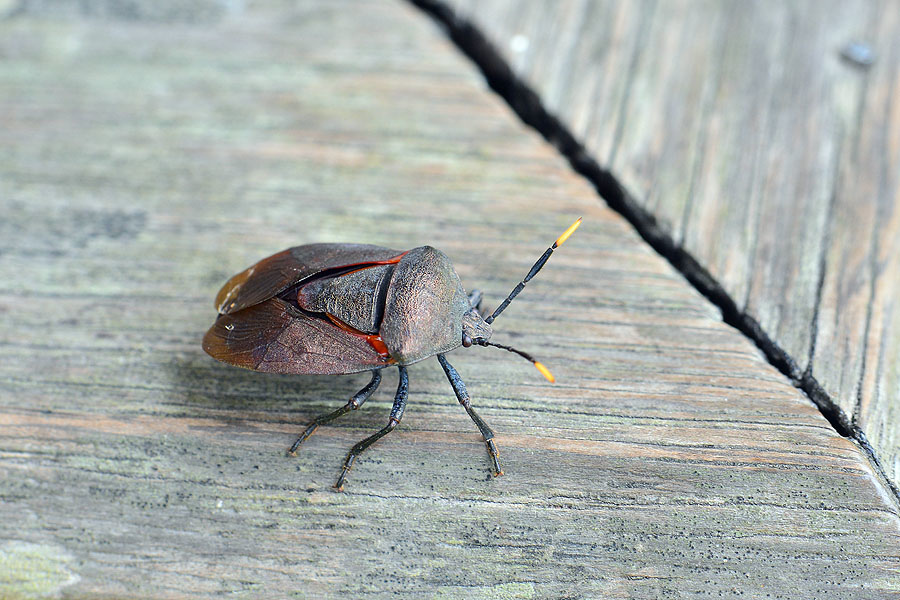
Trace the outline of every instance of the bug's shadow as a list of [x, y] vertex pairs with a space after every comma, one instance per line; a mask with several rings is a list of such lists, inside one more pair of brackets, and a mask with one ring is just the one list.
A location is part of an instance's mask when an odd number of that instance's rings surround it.
[[234, 424], [246, 420], [278, 422], [304, 423], [318, 414], [336, 409], [344, 403], [370, 379], [369, 373], [340, 376], [280, 375], [254, 372], [219, 363], [199, 350], [197, 352], [182, 356], [167, 364], [167, 374], [174, 392], [168, 400], [181, 406], [188, 417], [215, 419]]

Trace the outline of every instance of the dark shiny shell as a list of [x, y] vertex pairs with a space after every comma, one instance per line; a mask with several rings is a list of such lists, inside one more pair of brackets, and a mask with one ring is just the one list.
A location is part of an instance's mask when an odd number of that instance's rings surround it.
[[447, 255], [427, 245], [405, 253], [382, 247], [357, 244], [315, 244], [291, 248], [267, 258], [231, 278], [217, 295], [216, 306], [221, 314], [203, 339], [204, 350], [216, 359], [237, 366], [264, 372], [303, 374], [344, 374], [376, 369], [395, 364], [406, 365], [461, 346], [463, 315], [470, 311], [467, 296]]

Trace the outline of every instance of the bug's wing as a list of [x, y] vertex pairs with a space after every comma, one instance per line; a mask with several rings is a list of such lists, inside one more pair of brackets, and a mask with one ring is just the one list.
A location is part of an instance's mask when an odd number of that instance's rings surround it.
[[305, 315], [278, 298], [272, 298], [238, 312], [220, 316], [203, 338], [203, 349], [214, 358], [232, 365], [263, 372], [294, 374], [344, 374], [376, 369], [392, 364], [389, 358], [381, 355], [361, 336], [351, 334], [326, 321]]
[[401, 256], [403, 252], [378, 246], [363, 244], [311, 244], [290, 248], [266, 258], [231, 278], [218, 292], [215, 303], [218, 312], [222, 314], [232, 314], [274, 297], [292, 285], [327, 270], [390, 261]]

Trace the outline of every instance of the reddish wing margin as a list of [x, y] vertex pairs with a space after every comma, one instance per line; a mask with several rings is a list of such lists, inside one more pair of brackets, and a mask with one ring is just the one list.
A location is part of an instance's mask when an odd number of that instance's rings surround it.
[[328, 322], [305, 315], [278, 298], [273, 298], [236, 313], [221, 315], [203, 338], [203, 348], [213, 358], [232, 365], [263, 372], [291, 374], [345, 374], [377, 369], [393, 364], [389, 358], [381, 356], [363, 337], [353, 335]]
[[266, 258], [231, 278], [217, 294], [215, 304], [219, 314], [232, 314], [274, 297], [292, 285], [323, 271], [331, 269], [360, 265], [385, 263], [399, 257], [404, 252], [378, 246], [363, 244], [338, 244], [324, 243], [298, 246], [288, 249]]

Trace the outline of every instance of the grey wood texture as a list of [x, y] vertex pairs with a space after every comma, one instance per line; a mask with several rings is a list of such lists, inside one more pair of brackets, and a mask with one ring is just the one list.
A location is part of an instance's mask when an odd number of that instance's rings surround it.
[[[795, 378], [810, 373], [837, 403], [866, 432], [890, 477], [897, 482], [900, 472], [900, 320], [895, 309], [900, 283], [900, 93], [900, 4], [889, 1], [730, 2], [682, 0], [620, 2], [609, 0], [516, 1], [510, 0], [450, 0], [450, 4], [482, 30], [601, 164], [610, 169], [673, 237], [704, 265], [734, 299], [796, 363]], [[842, 58], [841, 49], [852, 42], [868, 43], [877, 58], [868, 70]]]
[[[219, 12], [138, 15], [87, 2], [65, 13], [37, 2], [0, 23], [0, 578], [0, 597], [133, 598], [493, 598], [900, 597], [900, 518], [896, 504], [856, 445], [836, 434], [817, 411], [622, 221], [551, 148], [522, 126], [427, 18], [402, 2], [222, 4]], [[342, 494], [330, 489], [349, 446], [386, 423], [396, 377], [393, 372], [363, 410], [318, 431], [292, 459], [284, 453], [310, 418], [341, 405], [368, 377], [270, 376], [227, 367], [204, 355], [199, 340], [214, 318], [213, 297], [227, 277], [266, 255], [302, 242], [353, 241], [401, 247], [431, 244], [448, 252], [467, 287], [479, 286], [495, 306], [552, 240], [579, 214], [585, 223], [495, 324], [496, 338], [533, 352], [556, 373], [558, 384], [548, 384], [525, 360], [481, 347], [450, 354], [483, 417], [495, 428], [506, 475], [492, 480], [483, 443], [433, 359], [410, 368], [411, 401], [401, 426], [362, 457]]]

